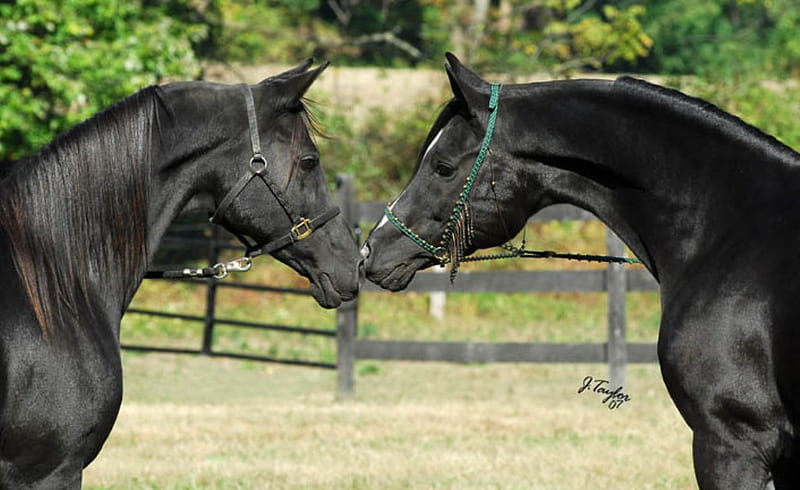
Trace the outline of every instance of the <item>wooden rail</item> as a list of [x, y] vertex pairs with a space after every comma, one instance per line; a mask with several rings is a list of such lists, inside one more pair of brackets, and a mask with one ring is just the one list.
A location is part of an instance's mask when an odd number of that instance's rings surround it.
[[[627, 343], [626, 338], [625, 294], [630, 291], [658, 291], [658, 284], [647, 271], [637, 269], [629, 270], [619, 264], [609, 264], [605, 270], [551, 271], [459, 272], [457, 283], [451, 285], [447, 274], [419, 272], [405, 292], [461, 292], [468, 293], [491, 292], [608, 292], [608, 341], [603, 343], [506, 343], [396, 341], [361, 339], [357, 337], [358, 325], [358, 300], [346, 303], [337, 311], [337, 345], [338, 395], [342, 398], [352, 397], [355, 391], [354, 370], [356, 360], [382, 360], [437, 361], [471, 363], [506, 362], [589, 363], [608, 363], [610, 384], [624, 386], [626, 363], [657, 363], [656, 345], [651, 343]], [[342, 174], [338, 179], [338, 198], [344, 217], [358, 231], [361, 223], [376, 222], [382, 214], [383, 203], [357, 202], [354, 198], [354, 182], [352, 176]], [[595, 215], [572, 206], [560, 205], [547, 208], [533, 217], [531, 221], [564, 220], [596, 220]], [[606, 246], [608, 255], [622, 255], [625, 246], [610, 230], [607, 235]], [[372, 284], [365, 284], [364, 291], [383, 291]]]
[[[450, 284], [448, 275], [424, 271], [417, 274], [405, 292], [511, 293], [516, 292], [608, 292], [608, 338], [604, 343], [498, 343], [476, 342], [434, 342], [361, 339], [357, 337], [359, 300], [347, 302], [337, 310], [335, 330], [239, 321], [216, 317], [216, 290], [221, 287], [242, 288], [264, 291], [307, 295], [308, 291], [229, 281], [208, 280], [204, 284], [207, 289], [206, 310], [203, 315], [182, 315], [130, 308], [129, 313], [173, 317], [204, 323], [203, 345], [196, 349], [176, 349], [156, 346], [122, 345], [125, 350], [197, 354], [338, 369], [338, 395], [343, 398], [353, 397], [355, 364], [357, 360], [441, 361], [467, 363], [513, 362], [580, 363], [608, 363], [611, 385], [625, 385], [625, 364], [657, 362], [655, 343], [626, 343], [625, 294], [630, 291], [657, 291], [659, 287], [647, 271], [627, 268], [618, 264], [610, 264], [603, 270], [596, 270], [459, 272], [456, 284]], [[216, 350], [212, 344], [214, 325], [227, 325], [247, 328], [266, 329], [309, 335], [336, 336], [337, 358], [336, 364], [296, 359], [282, 359]], [[337, 178], [339, 205], [345, 218], [360, 235], [360, 223], [375, 223], [382, 215], [384, 203], [355, 201], [353, 176], [341, 175]], [[593, 214], [571, 206], [552, 206], [532, 217], [531, 221], [566, 220], [596, 221]], [[205, 243], [209, 251], [209, 263], [215, 263], [220, 250], [229, 247], [227, 240], [221, 240], [215, 236]], [[608, 255], [621, 255], [624, 250], [623, 243], [609, 231], [606, 246]], [[384, 291], [368, 282], [363, 287], [363, 291]]]

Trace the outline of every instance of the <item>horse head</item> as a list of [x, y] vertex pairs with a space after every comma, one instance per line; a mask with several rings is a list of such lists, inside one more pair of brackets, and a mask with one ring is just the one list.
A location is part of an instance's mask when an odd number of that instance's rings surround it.
[[404, 289], [418, 270], [437, 264], [452, 263], [456, 268], [460, 259], [478, 249], [499, 245], [514, 236], [523, 226], [528, 216], [519, 204], [520, 195], [524, 192], [525, 183], [512, 155], [503, 152], [503, 141], [514, 137], [497, 116], [503, 109], [498, 106], [499, 86], [490, 84], [462, 65], [456, 57], [448, 53], [446, 69], [454, 95], [439, 115], [427, 137], [419, 157], [415, 174], [400, 196], [387, 205], [384, 216], [374, 228], [362, 250], [366, 263], [367, 278], [384, 288], [396, 291]]
[[212, 221], [235, 234], [248, 248], [248, 256], [269, 253], [310, 280], [312, 294], [321, 306], [331, 308], [354, 297], [358, 290], [360, 257], [351, 232], [332, 201], [318, 151], [312, 137], [313, 125], [303, 99], [305, 92], [328, 65], [310, 69], [313, 61], [309, 60], [293, 69], [266, 79], [254, 86], [218, 86], [217, 90], [186, 91], [170, 104], [172, 113], [180, 113], [180, 118], [211, 119], [209, 127], [218, 129], [199, 136], [208, 138], [213, 151], [203, 152], [201, 158], [209, 163], [199, 165], [199, 171], [208, 173], [201, 181], [205, 183], [189, 200], [189, 207], [213, 210]]

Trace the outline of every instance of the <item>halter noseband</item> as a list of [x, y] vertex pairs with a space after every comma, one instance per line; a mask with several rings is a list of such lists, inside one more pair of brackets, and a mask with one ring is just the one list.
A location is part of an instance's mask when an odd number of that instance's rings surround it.
[[435, 257], [441, 265], [452, 263], [451, 276], [455, 273], [459, 264], [464, 257], [463, 252], [469, 246], [472, 236], [472, 226], [468, 203], [468, 197], [480, 169], [487, 155], [495, 126], [498, 109], [498, 99], [501, 85], [495, 82], [491, 86], [491, 94], [488, 106], [490, 113], [486, 131], [479, 151], [473, 166], [459, 195], [449, 220], [443, 231], [439, 246], [435, 246], [420, 236], [405, 224], [394, 213], [388, 204], [383, 213], [390, 222], [415, 243]]
[[288, 233], [277, 239], [264, 243], [251, 244], [243, 235], [236, 232], [232, 232], [247, 248], [246, 257], [251, 257], [271, 253], [310, 236], [314, 231], [338, 215], [340, 211], [338, 207], [333, 206], [320, 215], [312, 219], [300, 216], [295, 213], [284, 195], [268, 174], [269, 163], [261, 151], [261, 147], [254, 101], [251, 89], [247, 84], [242, 85], [244, 92], [248, 119], [252, 153], [249, 163], [249, 172], [241, 177], [220, 203], [210, 219], [211, 223], [218, 224], [221, 219], [233, 202], [253, 179], [258, 178], [263, 182], [279, 203], [292, 223], [292, 227]]

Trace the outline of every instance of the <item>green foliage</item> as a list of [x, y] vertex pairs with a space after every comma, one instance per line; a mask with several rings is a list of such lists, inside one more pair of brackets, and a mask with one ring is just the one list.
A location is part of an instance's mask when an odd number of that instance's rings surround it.
[[327, 112], [320, 113], [320, 119], [325, 132], [332, 136], [317, 143], [325, 161], [330, 180], [338, 173], [350, 173], [358, 176], [358, 184], [359, 199], [384, 199], [388, 196], [396, 195], [411, 178], [414, 170], [414, 163], [418, 158], [418, 154], [437, 111], [430, 109], [436, 104], [429, 102], [419, 104], [404, 112], [391, 115], [380, 109], [373, 110], [365, 121], [356, 127], [345, 115]]
[[211, 59], [250, 64], [265, 63], [283, 63], [292, 64], [314, 53], [320, 37], [336, 36], [319, 18], [313, 15], [319, 8], [319, 0], [275, 1], [266, 2], [253, 0], [217, 0], [215, 4], [221, 28], [206, 54]]
[[800, 6], [792, 0], [722, 0], [699, 2], [692, 0], [668, 0], [661, 2], [649, 2], [644, 22], [645, 28], [656, 40], [652, 55], [639, 67], [645, 71], [669, 74], [689, 74], [712, 78], [729, 77], [739, 72], [752, 72], [762, 77], [766, 74], [791, 74], [800, 72], [800, 39], [797, 35], [797, 25], [800, 20]]
[[645, 11], [644, 7], [636, 5], [623, 9], [610, 5], [602, 7], [601, 13], [594, 13], [572, 23], [566, 12], [562, 12], [564, 19], [555, 21], [545, 28], [544, 34], [551, 38], [541, 46], [544, 52], [563, 66], [577, 64], [598, 69], [622, 61], [632, 62], [647, 55], [652, 44], [652, 40], [643, 30], [639, 20]]
[[535, 2], [524, 0], [506, 0], [490, 8], [483, 20], [476, 18], [478, 10], [467, 2], [452, 3], [441, 0], [422, 0], [436, 9], [439, 15], [434, 18], [440, 23], [439, 32], [451, 32], [448, 48], [454, 50], [471, 64], [495, 70], [523, 70], [527, 72], [547, 69], [560, 77], [576, 70], [597, 69], [621, 62], [633, 62], [647, 55], [653, 42], [639, 22], [646, 10], [642, 5], [620, 6], [615, 2], [607, 4], [577, 0], [542, 0]]
[[800, 87], [795, 83], [784, 83], [766, 82], [751, 76], [746, 77], [722, 78], [709, 79], [696, 77], [671, 80], [671, 84], [686, 92], [710, 101], [791, 147], [796, 150], [800, 150], [800, 126], [796, 121], [796, 116], [800, 111]]
[[203, 40], [207, 32], [207, 26], [180, 20], [186, 10], [169, 2], [109, 2], [98, 0], [16, 0], [0, 4], [0, 101], [0, 160], [20, 158], [50, 140], [58, 133], [83, 120], [117, 100], [143, 87], [171, 77], [185, 78], [196, 75], [199, 69], [192, 45]]

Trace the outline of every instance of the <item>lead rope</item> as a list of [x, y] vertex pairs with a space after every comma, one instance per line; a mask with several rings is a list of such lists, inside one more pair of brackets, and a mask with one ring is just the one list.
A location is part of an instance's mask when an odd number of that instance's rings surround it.
[[[491, 174], [490, 186], [494, 199], [497, 213], [506, 236], [507, 242], [499, 247], [506, 249], [508, 253], [492, 254], [479, 256], [463, 257], [460, 262], [472, 262], [518, 258], [561, 259], [577, 261], [582, 261], [629, 264], [638, 264], [642, 262], [635, 258], [602, 255], [586, 254], [562, 253], [547, 250], [539, 251], [526, 250], [526, 241], [527, 227], [523, 227], [523, 232], [520, 246], [516, 247], [511, 243], [512, 239], [501, 207], [497, 198], [495, 174], [493, 158], [489, 158], [489, 167]], [[488, 154], [491, 157], [491, 149]]]
[[516, 247], [509, 243], [500, 246], [507, 251], [507, 253], [491, 254], [479, 256], [472, 256], [463, 258], [461, 262], [471, 262], [519, 258], [548, 259], [562, 259], [576, 261], [601, 262], [606, 263], [635, 264], [642, 264], [639, 259], [627, 257], [587, 254], [564, 253], [547, 250], [525, 250], [523, 241], [522, 247]]

